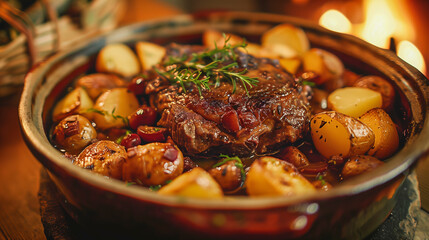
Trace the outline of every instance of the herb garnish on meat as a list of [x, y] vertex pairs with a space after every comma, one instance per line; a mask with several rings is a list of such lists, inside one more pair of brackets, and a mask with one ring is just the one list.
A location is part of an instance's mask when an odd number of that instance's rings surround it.
[[222, 79], [224, 79], [231, 82], [233, 86], [233, 94], [236, 89], [237, 82], [241, 82], [242, 86], [248, 95], [248, 88], [251, 88], [259, 82], [257, 78], [243, 75], [248, 71], [245, 69], [239, 69], [236, 51], [237, 48], [245, 48], [248, 44], [243, 41], [242, 43], [232, 45], [229, 43], [230, 37], [227, 37], [224, 33], [225, 42], [223, 47], [219, 48], [215, 44], [215, 48], [211, 50], [199, 53], [193, 53], [189, 61], [188, 62], [189, 56], [176, 57], [172, 57], [167, 61], [163, 63], [167, 70], [168, 71], [160, 73], [159, 69], [155, 69], [158, 73], [166, 77], [174, 84], [180, 85], [185, 93], [187, 91], [186, 87], [187, 83], [193, 83], [197, 88], [200, 95], [203, 89], [210, 90], [210, 86], [219, 86]]

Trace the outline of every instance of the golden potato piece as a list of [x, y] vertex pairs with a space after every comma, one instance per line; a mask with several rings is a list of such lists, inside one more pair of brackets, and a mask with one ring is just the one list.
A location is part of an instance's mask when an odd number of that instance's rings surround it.
[[273, 157], [262, 157], [257, 159], [253, 162], [247, 175], [246, 181], [247, 193], [251, 196], [278, 196], [283, 195], [288, 196], [309, 193], [316, 191], [314, 187], [306, 178], [305, 179], [292, 164]]
[[94, 100], [103, 92], [108, 90], [109, 89], [121, 87], [126, 87], [126, 83], [120, 78], [114, 74], [94, 73], [95, 74], [91, 74], [81, 77], [76, 83], [76, 87], [81, 87], [85, 89], [92, 100]]
[[289, 58], [299, 56], [301, 56], [310, 49], [309, 41], [304, 31], [301, 29], [289, 24], [281, 24], [265, 32], [262, 36], [261, 42], [263, 48], [271, 49], [274, 52], [285, 58]]
[[228, 192], [233, 192], [239, 189], [243, 184], [244, 179], [241, 173], [241, 169], [236, 165], [236, 161], [232, 160], [225, 163], [224, 164], [211, 169], [208, 171], [211, 176], [217, 181], [223, 190], [223, 191]]
[[212, 178], [210, 174], [200, 167], [197, 167], [181, 175], [175, 179], [170, 183], [160, 189], [158, 193], [162, 195], [173, 195], [178, 196], [198, 198], [207, 199], [219, 199], [223, 197], [223, 194], [221, 188], [217, 182]]
[[79, 154], [92, 140], [96, 139], [97, 135], [96, 131], [89, 120], [82, 116], [78, 115], [71, 115], [62, 120], [54, 129], [52, 136], [53, 140], [59, 147], [64, 149], [67, 153], [74, 154]]
[[370, 156], [363, 155], [359, 155], [351, 158], [346, 162], [342, 170], [341, 174], [342, 176], [345, 180], [350, 178], [372, 170], [384, 164], [385, 163], [381, 161], [374, 157]]
[[118, 179], [122, 179], [122, 173], [123, 165], [127, 158], [127, 154], [124, 147], [112, 141], [104, 140], [92, 144], [85, 148], [79, 155], [73, 163], [83, 168], [92, 170], [94, 172], [113, 178]]
[[145, 42], [141, 41], [143, 42], [138, 42], [136, 45], [136, 51], [141, 63], [143, 71], [144, 70], [148, 70], [159, 63], [160, 63], [166, 52], [165, 48], [159, 45], [149, 42]]
[[172, 180], [178, 176], [183, 172], [184, 158], [181, 151], [171, 143], [162, 143], [156, 142], [148, 144], [136, 146], [128, 149], [128, 159], [123, 168], [123, 180], [133, 182], [147, 186], [165, 184], [168, 180]]
[[382, 97], [380, 93], [367, 88], [351, 87], [347, 87], [345, 88], [337, 89], [328, 96], [328, 106], [330, 109], [347, 115], [356, 118], [362, 115], [371, 109], [378, 108], [382, 106]]
[[309, 165], [310, 163], [306, 156], [296, 147], [292, 146], [289, 146], [280, 151], [278, 155], [280, 159], [284, 160], [292, 164], [296, 167], [299, 168], [304, 167]]
[[77, 87], [58, 102], [54, 108], [52, 114], [52, 118], [54, 122], [56, 122], [70, 115], [75, 114], [79, 114], [83, 115], [89, 119], [92, 119], [92, 113], [87, 110], [93, 107], [93, 102], [85, 90], [81, 87]]
[[335, 81], [343, 75], [344, 71], [344, 67], [341, 61], [338, 57], [331, 53], [327, 51], [320, 49], [314, 48], [304, 53], [303, 58], [303, 70], [307, 72], [313, 72], [319, 75], [319, 79], [318, 84], [324, 83], [328, 81]]
[[375, 139], [374, 134], [370, 128], [358, 120], [349, 116], [333, 111], [317, 113], [310, 121], [310, 130], [314, 146], [320, 154], [327, 158], [336, 157], [346, 158], [353, 155], [364, 154], [373, 146]]
[[101, 49], [97, 57], [96, 62], [96, 68], [97, 72], [102, 72], [118, 74], [118, 75], [126, 77], [131, 77], [137, 74], [141, 71], [139, 60], [135, 54], [127, 45], [119, 43], [115, 43], [107, 45]]
[[379, 159], [384, 159], [390, 157], [394, 153], [395, 153], [399, 145], [399, 138], [396, 126], [388, 114], [382, 109], [377, 108], [369, 111], [360, 117], [359, 120], [371, 128], [374, 133], [375, 137], [375, 141], [374, 145], [368, 152], [368, 154], [374, 156]]
[[[225, 39], [223, 34], [222, 33], [215, 30], [208, 30], [203, 33], [203, 35], [202, 39], [204, 46], [205, 46], [209, 48], [214, 49], [215, 47], [220, 48], [224, 47], [225, 43]], [[243, 43], [244, 39], [238, 36], [233, 34], [228, 33], [224, 35], [228, 38], [229, 38], [228, 43], [232, 45], [240, 44]]]
[[368, 88], [375, 91], [379, 92], [382, 96], [382, 108], [387, 111], [393, 110], [392, 109], [396, 94], [394, 89], [392, 85], [386, 80], [380, 77], [376, 76], [366, 76], [361, 78], [360, 78], [352, 85], [355, 87], [359, 87]]
[[[273, 53], [263, 50], [260, 45], [253, 43], [248, 42], [243, 38], [233, 34], [228, 33], [224, 35], [229, 39], [227, 44], [234, 45], [239, 45], [245, 42], [247, 43], [246, 49], [238, 48], [241, 51], [257, 57], [272, 57]], [[203, 33], [203, 45], [211, 49], [218, 48], [223, 48], [225, 44], [226, 39], [222, 33], [215, 30], [208, 30]]]
[[96, 124], [98, 128], [102, 129], [115, 128], [120, 128], [126, 126], [127, 122], [127, 117], [139, 108], [139, 103], [137, 99], [133, 93], [128, 92], [126, 88], [114, 88], [103, 93], [97, 100], [94, 106], [94, 115], [93, 119]]
[[281, 58], [280, 60], [279, 58], [280, 67], [281, 65], [284, 69], [293, 74], [296, 74], [298, 70], [301, 65], [301, 60], [298, 58]]

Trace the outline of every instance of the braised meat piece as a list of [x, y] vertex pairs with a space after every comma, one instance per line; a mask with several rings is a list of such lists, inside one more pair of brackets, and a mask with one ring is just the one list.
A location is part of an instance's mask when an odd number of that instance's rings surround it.
[[[234, 88], [231, 82], [223, 81], [217, 86], [205, 89], [200, 94], [196, 87], [191, 86], [184, 91], [179, 85], [170, 85], [169, 80], [162, 75], [148, 81], [146, 87], [146, 94], [150, 94], [150, 103], [162, 116], [158, 124], [168, 129], [172, 139], [187, 155], [196, 155], [217, 156], [221, 153], [242, 156], [259, 155], [273, 152], [285, 145], [293, 143], [302, 138], [307, 132], [311, 112], [305, 88], [294, 79], [292, 75], [282, 69], [276, 61], [269, 59], [257, 58], [236, 50], [238, 67], [242, 69], [247, 69], [245, 76], [256, 77], [259, 82], [251, 88], [247, 85], [247, 91], [239, 81]], [[168, 48], [168, 53], [177, 56], [202, 50], [198, 47], [172, 45]]]

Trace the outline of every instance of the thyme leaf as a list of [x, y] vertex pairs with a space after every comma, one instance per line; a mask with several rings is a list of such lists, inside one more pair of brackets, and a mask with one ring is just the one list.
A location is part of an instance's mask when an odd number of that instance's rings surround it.
[[115, 119], [115, 120], [120, 119], [122, 120], [124, 124], [128, 126], [129, 125], [129, 121], [127, 117], [125, 117], [118, 115], [115, 114], [116, 108], [116, 106], [110, 113], [106, 111], [101, 110], [92, 108], [87, 109], [86, 112], [92, 112], [105, 116], [110, 116]]
[[236, 90], [237, 81], [241, 83], [248, 96], [249, 95], [248, 88], [251, 88], [259, 82], [256, 77], [245, 76], [246, 69], [239, 71], [239, 66], [237, 62], [237, 55], [235, 51], [238, 48], [245, 48], [248, 44], [244, 41], [239, 44], [230, 45], [230, 37], [223, 34], [225, 41], [223, 48], [218, 48], [216, 44], [214, 49], [199, 53], [194, 53], [190, 56], [185, 55], [180, 57], [170, 57], [168, 61], [164, 62], [164, 66], [166, 67], [166, 71], [162, 73], [159, 69], [155, 69], [156, 72], [162, 76], [170, 80], [171, 83], [180, 85], [186, 94], [186, 89], [192, 82], [196, 87], [201, 97], [203, 90], [210, 90], [211, 86], [219, 87], [221, 79], [224, 79], [231, 82], [233, 86], [233, 94]]

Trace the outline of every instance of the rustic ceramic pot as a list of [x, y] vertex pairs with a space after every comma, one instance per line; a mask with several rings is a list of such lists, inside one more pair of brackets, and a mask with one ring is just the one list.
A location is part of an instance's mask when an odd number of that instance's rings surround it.
[[[51, 57], [31, 70], [26, 77], [19, 112], [23, 136], [35, 157], [46, 167], [64, 199], [63, 205], [75, 220], [90, 228], [104, 229], [106, 233], [113, 229], [128, 236], [165, 236], [176, 237], [183, 236], [199, 238], [206, 237], [246, 238], [276, 237], [284, 239], [301, 238], [346, 238], [351, 239], [362, 238], [374, 230], [385, 220], [397, 201], [397, 190], [414, 164], [429, 148], [428, 104], [429, 100], [428, 81], [422, 74], [390, 52], [370, 45], [352, 36], [332, 32], [307, 22], [278, 15], [232, 12], [199, 15], [187, 15], [161, 20], [144, 22], [118, 29], [107, 34], [77, 45]], [[99, 176], [74, 165], [49, 143], [47, 136], [51, 123], [49, 117], [52, 106], [68, 85], [77, 77], [94, 70], [95, 55], [106, 44], [117, 42], [131, 44], [140, 40], [148, 40], [163, 44], [174, 41], [181, 43], [200, 43], [202, 31], [210, 28], [241, 35], [252, 41], [259, 41], [262, 33], [274, 26], [287, 21], [304, 29], [313, 47], [323, 48], [339, 56], [348, 68], [363, 74], [375, 74], [390, 80], [401, 94], [395, 105], [405, 113], [401, 124], [408, 139], [403, 148], [382, 167], [346, 182], [330, 191], [300, 196], [268, 198], [244, 198], [220, 200], [201, 200], [159, 195], [144, 188], [135, 186], [126, 186], [124, 182]]]

